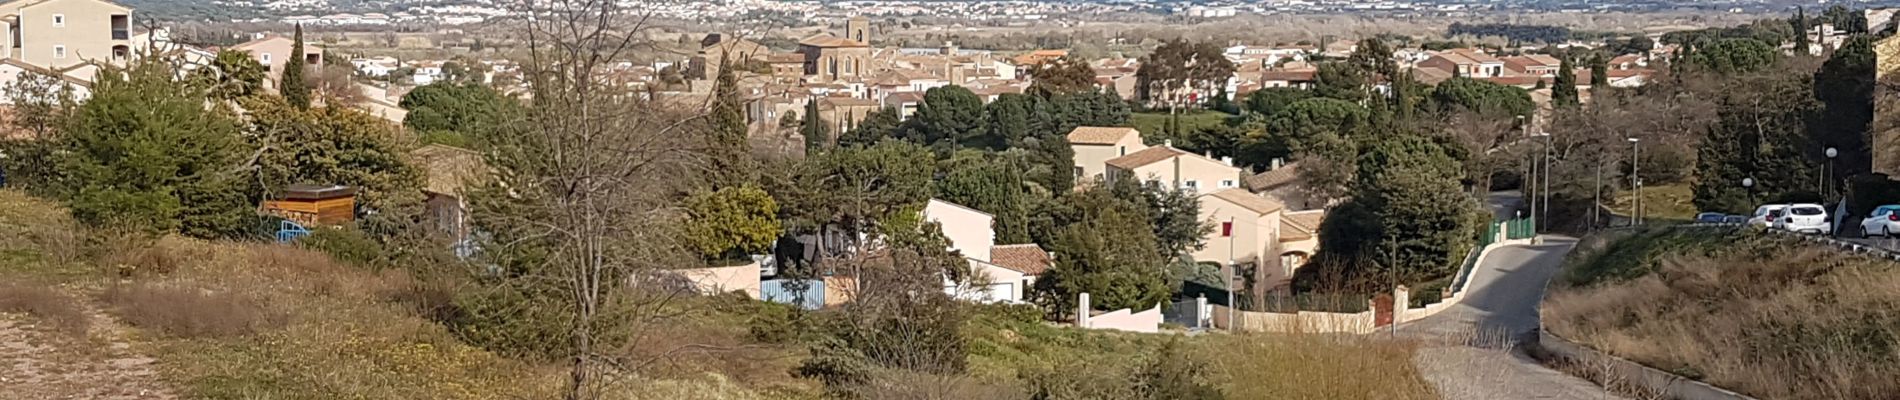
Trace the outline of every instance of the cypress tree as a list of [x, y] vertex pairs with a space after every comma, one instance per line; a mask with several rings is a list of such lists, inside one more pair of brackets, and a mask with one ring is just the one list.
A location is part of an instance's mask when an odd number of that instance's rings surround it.
[[1552, 102], [1556, 105], [1562, 107], [1574, 106], [1579, 104], [1579, 94], [1576, 87], [1575, 69], [1569, 58], [1565, 57], [1562, 61], [1552, 89]]
[[801, 133], [804, 137], [808, 155], [821, 151], [829, 146], [829, 129], [819, 115], [818, 98], [812, 98], [807, 104], [801, 125]]
[[1807, 55], [1810, 44], [1810, 39], [1807, 33], [1809, 23], [1806, 19], [1804, 9], [1797, 6], [1797, 14], [1791, 22], [1795, 34], [1794, 43], [1794, 52], [1796, 56], [1800, 56]]
[[295, 27], [292, 52], [286, 63], [280, 81], [280, 93], [291, 104], [300, 109], [308, 109], [310, 105], [310, 90], [304, 78], [305, 62], [303, 31], [300, 24]]
[[1591, 86], [1593, 91], [1603, 90], [1609, 87], [1608, 71], [1607, 60], [1600, 54], [1593, 56], [1591, 68]]
[[739, 185], [748, 179], [750, 170], [748, 148], [748, 130], [744, 115], [741, 111], [736, 77], [723, 56], [719, 63], [713, 102], [710, 116], [712, 121], [710, 150], [712, 172], [715, 186], [720, 188]]

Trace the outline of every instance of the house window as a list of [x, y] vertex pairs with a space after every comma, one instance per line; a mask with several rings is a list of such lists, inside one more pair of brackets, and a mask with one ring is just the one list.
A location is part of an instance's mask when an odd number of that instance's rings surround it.
[[1118, 156], [1124, 156], [1127, 154], [1126, 150], [1126, 146], [1119, 146], [1118, 149]]
[[1084, 171], [1084, 167], [1076, 166], [1074, 169], [1074, 175], [1077, 179], [1083, 177]]
[[1220, 183], [1220, 188], [1230, 188], [1235, 187], [1236, 183], [1234, 180], [1221, 180]]
[[54, 14], [53, 17], [53, 27], [64, 27], [66, 23], [66, 17], [62, 14]]
[[1228, 221], [1226, 222], [1222, 222], [1221, 227], [1221, 237], [1231, 237], [1233, 234], [1233, 222]]
[[1182, 183], [1182, 190], [1190, 192], [1196, 192], [1198, 188], [1198, 182], [1193, 180], [1189, 180]]
[[66, 46], [62, 45], [55, 45], [53, 48], [54, 58], [58, 59], [62, 59], [66, 58], [67, 53]]
[[272, 64], [272, 58], [270, 53], [260, 53], [260, 63], [265, 66], [268, 66]]

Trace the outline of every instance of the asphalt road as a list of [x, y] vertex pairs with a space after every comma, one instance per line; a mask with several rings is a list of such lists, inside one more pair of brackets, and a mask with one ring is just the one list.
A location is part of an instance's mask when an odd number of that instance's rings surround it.
[[1547, 282], [1560, 270], [1565, 255], [1575, 246], [1575, 238], [1545, 236], [1544, 244], [1504, 246], [1487, 255], [1474, 272], [1468, 294], [1460, 303], [1434, 316], [1400, 325], [1396, 334], [1421, 340], [1425, 344], [1415, 359], [1421, 373], [1446, 399], [1620, 399], [1592, 383], [1542, 366], [1515, 349], [1516, 339], [1534, 333], [1539, 326], [1538, 306], [1544, 295]]

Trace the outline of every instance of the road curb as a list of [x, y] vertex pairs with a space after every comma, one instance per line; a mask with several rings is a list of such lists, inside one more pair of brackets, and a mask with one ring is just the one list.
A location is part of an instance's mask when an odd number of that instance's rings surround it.
[[[1539, 329], [1534, 335], [1530, 335], [1522, 345], [1526, 354], [1547, 365], [1558, 366], [1579, 366], [1615, 375], [1616, 379], [1640, 387], [1648, 393], [1658, 394], [1665, 398], [1683, 400], [1756, 400], [1755, 398], [1628, 360], [1606, 354]], [[1575, 376], [1567, 371], [1558, 368], [1560, 372]]]

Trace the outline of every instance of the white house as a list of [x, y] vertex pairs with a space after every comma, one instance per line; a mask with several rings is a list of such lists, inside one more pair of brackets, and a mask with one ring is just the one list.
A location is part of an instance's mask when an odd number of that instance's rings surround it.
[[925, 221], [937, 223], [950, 243], [950, 249], [965, 257], [970, 264], [972, 272], [982, 276], [985, 286], [975, 288], [967, 283], [957, 283], [945, 278], [945, 291], [965, 301], [1014, 303], [1023, 301], [1038, 275], [1047, 270], [1054, 258], [1035, 244], [996, 245], [993, 227], [994, 217], [988, 213], [933, 198], [926, 205], [922, 214]]

